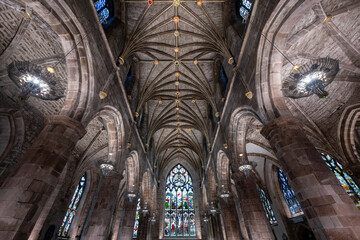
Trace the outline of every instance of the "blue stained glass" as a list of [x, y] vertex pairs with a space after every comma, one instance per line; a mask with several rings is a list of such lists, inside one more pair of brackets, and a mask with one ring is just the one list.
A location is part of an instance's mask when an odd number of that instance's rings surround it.
[[[195, 221], [195, 214], [193, 204], [193, 192], [192, 179], [190, 175], [186, 169], [182, 165], [178, 164], [171, 170], [166, 180], [165, 212], [165, 219], [164, 236], [174, 237], [189, 236], [196, 236]], [[170, 208], [169, 203], [171, 206]]]
[[247, 9], [251, 10], [252, 4], [251, 2], [247, 0], [243, 0], [242, 3]]
[[106, 8], [104, 8], [101, 12], [100, 11], [98, 15], [101, 23], [101, 24], [105, 23], [106, 25], [107, 20], [109, 17], [109, 10]]
[[290, 185], [287, 178], [286, 174], [280, 169], [278, 169], [278, 178], [280, 186], [280, 188], [287, 204], [292, 215], [303, 212], [298, 201], [295, 196], [295, 194]]
[[349, 174], [343, 171], [343, 166], [336, 160], [329, 155], [328, 154], [320, 153], [323, 159], [329, 167], [333, 172], [340, 183], [345, 190], [358, 208], [360, 209], [360, 189], [359, 187], [352, 178]]
[[80, 201], [85, 187], [86, 181], [86, 175], [84, 174], [80, 180], [76, 189], [74, 192], [72, 199], [68, 207], [68, 209], [66, 214], [63, 220], [60, 228], [57, 235], [60, 237], [67, 237], [73, 218], [75, 215], [78, 206]]
[[105, 0], [99, 0], [95, 2], [94, 5], [97, 11], [101, 10], [101, 7], [102, 9], [105, 5]]
[[240, 6], [239, 12], [241, 17], [245, 20], [247, 20], [249, 16], [249, 12], [246, 8], [242, 6], [241, 8]]
[[277, 221], [274, 215], [274, 213], [271, 206], [270, 202], [265, 192], [262, 188], [258, 187], [259, 193], [260, 195], [260, 199], [265, 212], [266, 216], [271, 224], [273, 224], [277, 223]]

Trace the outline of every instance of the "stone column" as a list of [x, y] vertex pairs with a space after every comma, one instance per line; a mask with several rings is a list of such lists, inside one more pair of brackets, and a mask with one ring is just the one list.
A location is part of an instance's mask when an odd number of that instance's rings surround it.
[[277, 157], [282, 163], [297, 198], [317, 239], [339, 239], [350, 240], [360, 239], [360, 212], [340, 184], [333, 173], [325, 163], [316, 149], [307, 138], [302, 128], [302, 124], [299, 120], [291, 118], [278, 118], [264, 127], [262, 133], [270, 142], [276, 153]]
[[149, 224], [149, 213], [148, 211], [144, 217], [144, 213], [141, 212], [139, 218], [139, 224], [138, 235], [138, 239], [146, 239], [147, 235], [148, 228]]
[[213, 239], [220, 240], [222, 240], [226, 237], [222, 235], [224, 234], [223, 233], [222, 229], [221, 224], [220, 214], [216, 213], [212, 213], [210, 216], [210, 224], [209, 224], [211, 228], [211, 235]]
[[115, 174], [111, 176], [104, 176], [102, 180], [101, 186], [98, 194], [97, 195], [97, 199], [91, 214], [88, 226], [87, 231], [83, 233], [83, 239], [97, 239], [101, 238], [104, 239], [108, 239], [110, 235], [111, 228], [111, 224], [116, 202], [120, 179], [119, 175]]
[[223, 199], [224, 198], [219, 198], [220, 211], [223, 217], [223, 222], [226, 234], [227, 239], [230, 240], [238, 240], [243, 238], [241, 236], [239, 222], [236, 215], [236, 210], [232, 197], [228, 197], [227, 200]]
[[232, 174], [232, 178], [235, 182], [235, 186], [237, 190], [239, 198], [239, 201], [244, 220], [244, 224], [247, 231], [248, 238], [252, 240], [259, 239], [264, 240], [273, 239], [273, 237], [270, 225], [265, 213], [260, 199], [259, 194], [255, 180], [255, 175], [251, 171], [248, 177], [242, 172], [238, 171], [238, 173]]
[[65, 116], [57, 115], [46, 117], [45, 127], [20, 161], [18, 166], [0, 188], [0, 239], [27, 239], [33, 228], [44, 206], [55, 187], [58, 179], [66, 164], [74, 148], [77, 141], [85, 134], [85, 130], [79, 122]]
[[132, 201], [126, 196], [124, 204], [124, 208], [122, 212], [121, 219], [120, 231], [118, 233], [118, 239], [121, 240], [127, 240], [132, 239], [133, 230], [135, 221], [136, 210], [137, 206], [137, 197], [133, 198]]

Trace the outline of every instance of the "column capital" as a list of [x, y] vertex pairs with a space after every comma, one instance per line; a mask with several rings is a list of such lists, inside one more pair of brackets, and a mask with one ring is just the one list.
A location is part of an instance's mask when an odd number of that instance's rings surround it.
[[45, 124], [56, 125], [63, 125], [67, 127], [71, 128], [75, 130], [79, 136], [79, 138], [82, 138], [86, 133], [86, 131], [83, 125], [78, 121], [69, 117], [62, 115], [47, 115], [45, 119]]

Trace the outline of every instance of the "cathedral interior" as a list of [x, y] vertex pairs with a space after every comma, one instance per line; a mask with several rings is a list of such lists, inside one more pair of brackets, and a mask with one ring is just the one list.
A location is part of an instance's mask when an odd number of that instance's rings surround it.
[[360, 0], [18, 0], [0, 0], [0, 240], [35, 240], [76, 239], [91, 240], [170, 239], [237, 240], [357, 240], [360, 236]]

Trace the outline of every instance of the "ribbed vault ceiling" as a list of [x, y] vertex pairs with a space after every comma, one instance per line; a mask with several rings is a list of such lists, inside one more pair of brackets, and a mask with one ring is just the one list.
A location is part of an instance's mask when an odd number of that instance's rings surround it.
[[207, 148], [211, 142], [209, 123], [213, 117], [219, 116], [214, 93], [218, 76], [219, 68], [215, 61], [220, 55], [232, 64], [233, 60], [225, 42], [223, 18], [223, 1], [202, 1], [202, 5], [194, 1], [159, 1], [153, 0], [150, 5], [148, 1], [126, 1], [127, 17], [127, 40], [122, 54], [119, 59], [120, 63], [128, 61], [130, 56], [136, 56], [138, 66], [134, 73], [140, 84], [138, 91], [138, 104], [135, 112], [136, 120], [142, 122], [141, 133], [147, 148], [154, 153], [157, 166], [162, 170], [171, 160], [187, 161], [196, 169], [200, 169], [203, 165], [203, 157]]

